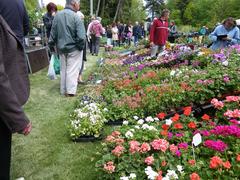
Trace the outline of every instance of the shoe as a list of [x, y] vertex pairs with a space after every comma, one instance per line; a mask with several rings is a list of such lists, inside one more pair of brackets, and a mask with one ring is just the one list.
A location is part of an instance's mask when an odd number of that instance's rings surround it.
[[65, 94], [65, 97], [74, 97], [76, 95], [74, 94]]

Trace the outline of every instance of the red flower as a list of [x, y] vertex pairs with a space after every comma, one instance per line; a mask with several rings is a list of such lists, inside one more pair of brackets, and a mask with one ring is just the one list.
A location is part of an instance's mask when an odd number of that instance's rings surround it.
[[202, 117], [203, 120], [209, 121], [210, 120], [210, 116], [209, 116], [206, 114], [205, 113]]
[[189, 160], [188, 163], [192, 166], [194, 166], [196, 163], [196, 161], [194, 160]]
[[190, 175], [190, 180], [200, 180], [200, 176], [196, 173], [195, 172]]
[[174, 127], [177, 129], [183, 129], [183, 125], [180, 123], [176, 123], [175, 125], [174, 123]]
[[163, 120], [165, 118], [166, 114], [162, 112], [158, 114], [157, 115], [158, 118]]
[[236, 158], [237, 161], [240, 162], [240, 154], [238, 154]]
[[220, 157], [216, 156], [215, 156], [211, 158], [210, 163], [210, 167], [211, 169], [215, 169], [222, 165], [223, 162], [222, 161]]
[[185, 116], [189, 116], [191, 114], [192, 108], [191, 106], [187, 106], [189, 107], [185, 107], [184, 110], [184, 114]]
[[223, 165], [226, 169], [230, 169], [231, 167], [231, 163], [228, 161], [222, 163]]
[[166, 161], [162, 161], [161, 164], [162, 167], [164, 167], [168, 164], [167, 163]]
[[178, 121], [180, 117], [179, 114], [176, 113], [172, 118], [171, 118], [173, 122], [174, 122]]
[[162, 131], [159, 133], [163, 136], [168, 136], [168, 131], [166, 130]]
[[165, 124], [163, 124], [162, 127], [162, 129], [166, 131], [167, 130], [169, 129], [169, 125]]
[[189, 128], [194, 129], [196, 128], [196, 124], [194, 122], [190, 122], [188, 125]]

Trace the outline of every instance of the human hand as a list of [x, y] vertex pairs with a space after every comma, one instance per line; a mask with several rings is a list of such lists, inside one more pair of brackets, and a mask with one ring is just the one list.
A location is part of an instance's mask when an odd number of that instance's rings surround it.
[[19, 133], [25, 135], [26, 136], [30, 133], [32, 129], [32, 125], [31, 122], [26, 126], [28, 127], [24, 127], [26, 128], [21, 132]]
[[56, 14], [56, 12], [52, 12], [52, 16], [55, 16]]
[[152, 42], [150, 42], [150, 46], [153, 47], [154, 45], [154, 43]]

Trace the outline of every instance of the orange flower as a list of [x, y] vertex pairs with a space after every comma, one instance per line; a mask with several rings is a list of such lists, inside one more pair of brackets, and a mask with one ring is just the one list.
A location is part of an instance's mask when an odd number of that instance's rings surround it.
[[168, 164], [167, 163], [166, 161], [162, 161], [161, 164], [162, 167], [164, 167]]
[[190, 175], [190, 180], [200, 180], [200, 176], [196, 173], [195, 172]]
[[176, 113], [172, 118], [171, 118], [173, 122], [174, 122], [178, 121], [180, 117], [179, 114]]
[[175, 125], [174, 123], [174, 127], [177, 129], [183, 129], [183, 125], [180, 123], [176, 123]]
[[228, 161], [222, 163], [223, 165], [226, 169], [230, 169], [231, 167], [231, 163]]
[[167, 136], [168, 135], [168, 131], [166, 130], [162, 131], [159, 133], [163, 136]]
[[196, 162], [194, 161], [196, 160], [189, 160], [188, 163], [192, 166], [194, 166]]
[[209, 116], [206, 114], [205, 113], [202, 117], [203, 120], [209, 121], [210, 120], [210, 116]]
[[185, 107], [184, 110], [184, 114], [185, 116], [189, 116], [191, 114], [192, 108], [191, 106], [187, 106], [189, 107]]
[[158, 114], [157, 113], [157, 117], [160, 119], [164, 119], [166, 115], [166, 114], [162, 112]]
[[215, 156], [211, 158], [210, 163], [210, 167], [211, 169], [215, 169], [222, 165], [223, 162], [222, 161], [220, 157], [216, 156]]
[[194, 122], [190, 122], [188, 125], [189, 128], [194, 129], [196, 128], [196, 124]]
[[238, 154], [236, 158], [237, 161], [240, 162], [240, 154]]
[[162, 127], [162, 129], [166, 131], [167, 130], [169, 129], [169, 126], [165, 124], [163, 124]]

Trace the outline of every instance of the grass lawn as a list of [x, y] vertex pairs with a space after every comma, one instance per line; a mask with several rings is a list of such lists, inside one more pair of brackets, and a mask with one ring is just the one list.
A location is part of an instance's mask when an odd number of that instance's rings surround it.
[[[100, 143], [102, 142], [88, 143], [73, 143], [69, 138], [67, 131], [66, 123], [68, 120], [69, 113], [73, 110], [74, 103], [77, 98], [65, 98], [59, 94], [59, 79], [52, 81], [47, 78], [47, 68], [35, 74], [30, 75], [31, 85], [31, 94], [28, 103], [24, 106], [25, 111], [33, 125], [33, 129], [30, 135], [26, 137], [19, 135], [14, 135], [13, 139], [12, 154], [12, 178], [15, 179], [19, 177], [23, 177], [27, 180], [49, 179], [64, 180], [90, 180], [97, 179], [97, 175], [95, 171], [96, 152], [101, 148]], [[89, 56], [86, 64], [86, 70], [83, 72], [85, 77], [94, 70], [96, 63], [97, 57]], [[86, 89], [86, 85], [79, 88], [79, 95]]]

